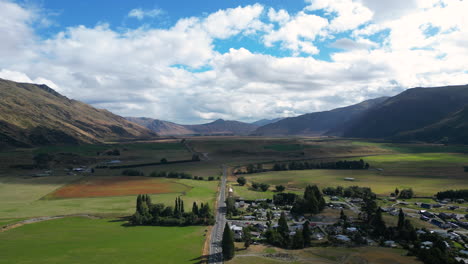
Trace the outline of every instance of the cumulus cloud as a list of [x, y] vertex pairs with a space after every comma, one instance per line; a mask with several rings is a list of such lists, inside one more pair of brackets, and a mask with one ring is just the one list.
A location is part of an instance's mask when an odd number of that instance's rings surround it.
[[357, 40], [356, 41], [351, 39], [345, 38], [341, 38], [332, 43], [330, 46], [336, 48], [345, 50], [366, 49], [374, 48], [378, 46], [378, 44], [370, 40], [361, 38]]
[[[267, 33], [264, 37], [264, 42], [266, 46], [271, 47], [277, 42], [281, 43], [282, 48], [293, 51], [296, 56], [301, 53], [312, 54], [316, 54], [320, 52], [313, 42], [323, 33], [324, 28], [328, 25], [328, 21], [324, 18], [316, 15], [307, 14], [303, 12], [300, 12], [292, 18], [278, 29]], [[276, 18], [274, 13], [270, 17]]]
[[158, 8], [154, 9], [146, 10], [139, 8], [135, 8], [137, 9], [133, 9], [128, 13], [128, 17], [131, 17], [141, 20], [147, 17], [152, 18], [154, 18], [164, 14], [165, 12], [161, 9]]
[[[0, 78], [26, 82], [44, 83], [58, 90], [65, 95], [126, 116], [146, 116], [185, 123], [194, 123], [219, 118], [251, 121], [256, 119], [295, 115], [334, 108], [378, 96], [395, 94], [406, 88], [417, 86], [431, 86], [468, 83], [468, 42], [468, 27], [464, 12], [468, 7], [468, 1], [444, 0], [443, 4], [434, 0], [412, 2], [400, 10], [385, 1], [347, 0], [332, 1], [318, 0], [304, 6], [304, 10], [294, 13], [284, 10], [267, 9], [259, 4], [220, 10], [203, 16], [182, 18], [169, 28], [142, 27], [137, 29], [115, 30], [104, 22], [93, 27], [77, 26], [70, 27], [49, 38], [38, 38], [34, 26], [41, 18], [36, 11], [7, 0], [0, 0], [0, 35], [5, 36], [0, 43]], [[277, 56], [256, 52], [240, 47], [221, 52], [216, 48], [216, 40], [229, 40], [236, 36], [247, 36], [262, 45], [292, 52], [292, 56]], [[330, 60], [322, 60], [313, 56], [327, 49], [327, 44], [342, 50], [329, 54]], [[396, 9], [392, 16], [386, 15], [383, 8]], [[430, 28], [438, 29], [429, 35]]]
[[307, 0], [312, 4], [305, 9], [310, 11], [319, 10], [323, 10], [330, 14], [335, 14], [335, 16], [330, 22], [328, 29], [333, 32], [340, 32], [354, 29], [363, 24], [371, 20], [374, 13], [368, 8], [364, 5], [358, 1], [348, 0]]

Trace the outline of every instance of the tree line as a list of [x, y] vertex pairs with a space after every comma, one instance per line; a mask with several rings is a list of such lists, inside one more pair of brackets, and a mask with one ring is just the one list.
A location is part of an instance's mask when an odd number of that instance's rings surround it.
[[327, 169], [350, 170], [360, 170], [369, 169], [370, 166], [369, 163], [364, 162], [361, 158], [359, 161], [349, 161], [345, 160], [333, 162], [324, 162], [316, 163], [304, 161], [305, 162], [298, 161], [294, 161], [287, 163], [275, 163], [271, 169], [267, 169], [263, 168], [263, 164], [248, 164], [246, 167], [246, 171], [238, 170], [234, 174], [249, 174], [265, 172], [270, 171], [277, 171], [298, 170], [321, 169]]
[[[204, 180], [204, 177], [200, 176], [192, 176], [191, 174], [183, 172], [171, 172], [159, 171], [155, 171], [150, 174], [150, 178], [151, 177], [172, 178], [185, 179]], [[215, 177], [211, 176], [207, 178], [210, 182], [211, 181], [215, 180]]]
[[341, 196], [351, 198], [360, 198], [365, 199], [363, 198], [367, 197], [374, 199], [377, 197], [376, 196], [369, 187], [351, 186], [345, 188], [341, 186], [336, 186], [338, 187], [327, 187], [323, 189], [323, 193], [327, 195], [336, 196]]
[[438, 192], [436, 195], [437, 199], [441, 200], [445, 199], [449, 199], [454, 200], [461, 199], [468, 200], [468, 189], [464, 189], [460, 190], [450, 190]]
[[151, 197], [147, 194], [137, 195], [136, 206], [136, 212], [131, 216], [129, 221], [131, 225], [143, 225], [166, 226], [176, 226], [199, 225], [209, 225], [214, 224], [214, 218], [208, 204], [207, 203], [199, 205], [195, 202], [193, 203], [191, 211], [186, 212], [185, 209], [184, 202], [180, 197], [176, 197], [174, 206], [166, 206], [161, 203], [152, 204]]

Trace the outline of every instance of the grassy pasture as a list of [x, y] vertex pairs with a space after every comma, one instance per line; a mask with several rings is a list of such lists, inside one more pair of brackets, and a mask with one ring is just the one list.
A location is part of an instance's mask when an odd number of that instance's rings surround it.
[[[360, 247], [356, 248], [332, 247], [316, 247], [299, 250], [285, 250], [277, 248], [261, 246], [251, 246], [250, 249], [238, 251], [236, 257], [232, 260], [225, 263], [230, 264], [236, 264], [240, 263], [245, 264], [271, 264], [278, 263], [315, 264], [338, 264], [342, 263], [353, 264], [365, 264], [369, 263], [378, 264], [417, 264], [422, 263], [414, 257], [405, 256], [406, 250], [376, 247]], [[276, 253], [285, 254], [289, 255], [291, 259], [274, 258]]]
[[[269, 198], [273, 196], [273, 191], [259, 192], [251, 190], [250, 185], [253, 182], [267, 183], [271, 185], [271, 191], [277, 185], [285, 185], [289, 191], [299, 191], [309, 184], [316, 184], [321, 187], [350, 186], [355, 185], [369, 187], [376, 193], [380, 195], [389, 195], [396, 187], [400, 189], [413, 188], [417, 196], [431, 196], [442, 190], [468, 188], [468, 173], [464, 172], [463, 166], [468, 163], [468, 155], [457, 153], [413, 153], [409, 154], [393, 154], [361, 157], [372, 165], [370, 170], [313, 170], [270, 172], [256, 174], [244, 175], [250, 184], [243, 187], [232, 185], [236, 194], [247, 199]], [[346, 177], [355, 178], [355, 181], [344, 181]]]
[[[275, 185], [284, 185], [290, 190], [296, 190], [305, 188], [308, 184], [317, 184], [320, 188], [341, 186], [345, 187], [354, 185], [366, 187], [371, 187], [374, 192], [380, 195], [389, 195], [396, 188], [402, 189], [407, 188], [413, 188], [417, 196], [431, 196], [441, 190], [452, 189], [468, 188], [468, 181], [461, 179], [453, 179], [438, 177], [414, 176], [386, 176], [374, 171], [351, 171], [329, 170], [306, 170], [302, 171], [295, 171], [273, 172], [255, 174], [246, 177], [249, 182], [269, 183], [272, 190]], [[237, 186], [233, 187], [235, 192], [240, 196], [247, 199], [257, 198], [270, 198], [273, 194], [271, 191], [265, 192], [252, 191], [248, 185], [243, 187]], [[346, 177], [355, 178], [355, 181], [344, 181]]]
[[[81, 179], [79, 176], [65, 176], [61, 177], [53, 176], [54, 177], [32, 178], [4, 177], [0, 179], [0, 218], [17, 218], [43, 216], [49, 216], [69, 214], [106, 214], [127, 215], [133, 213], [135, 209], [135, 201], [136, 195], [105, 197], [83, 198], [55, 199], [52, 200], [40, 199], [67, 185]], [[153, 202], [162, 203], [169, 205], [173, 205], [175, 198], [181, 194], [187, 206], [191, 205], [194, 201], [214, 203], [218, 182], [216, 181], [202, 181], [174, 179], [173, 182], [189, 187], [188, 191], [169, 193], [151, 195]], [[153, 179], [156, 180], [167, 180], [165, 179]]]
[[123, 227], [122, 222], [109, 219], [89, 219], [88, 218], [66, 218], [25, 225], [21, 227], [0, 233], [0, 250], [1, 254], [0, 263], [91, 263], [195, 263], [194, 259], [199, 258], [205, 240], [204, 233], [205, 227], [194, 226], [190, 227]]

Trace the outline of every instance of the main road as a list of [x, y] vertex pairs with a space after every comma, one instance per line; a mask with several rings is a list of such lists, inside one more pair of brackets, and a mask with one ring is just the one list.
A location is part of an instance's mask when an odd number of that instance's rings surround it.
[[212, 230], [210, 240], [210, 248], [209, 263], [223, 263], [222, 250], [221, 243], [224, 229], [226, 222], [226, 205], [225, 201], [226, 199], [225, 195], [227, 176], [227, 167], [223, 164], [223, 172], [219, 194], [217, 199], [216, 218], [216, 222]]

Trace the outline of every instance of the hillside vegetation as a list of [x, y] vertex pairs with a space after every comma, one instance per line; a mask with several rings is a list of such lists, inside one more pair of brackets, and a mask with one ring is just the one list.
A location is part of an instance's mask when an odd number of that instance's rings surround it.
[[459, 142], [459, 139], [463, 138], [463, 127], [466, 127], [466, 113], [460, 110], [468, 105], [468, 85], [462, 86], [453, 86], [429, 88], [413, 88], [389, 99], [379, 106], [367, 112], [353, 122], [348, 128], [343, 131], [342, 135], [346, 137], [381, 138], [394, 138], [437, 141], [449, 136], [453, 137], [455, 142]]
[[106, 110], [94, 108], [87, 104], [73, 100], [61, 95], [45, 85], [18, 83], [1, 79], [0, 81], [0, 147], [11, 146], [32, 146], [39, 145], [62, 144], [97, 143], [113, 140], [156, 137], [156, 134], [143, 127], [128, 121]]
[[330, 130], [340, 126], [344, 123], [355, 118], [364, 112], [385, 101], [388, 97], [382, 97], [375, 99], [365, 101], [355, 105], [322, 112], [311, 113], [295, 117], [287, 118], [274, 123], [263, 126], [257, 129], [253, 134], [262, 136], [283, 135], [310, 135], [315, 136], [322, 135]]

